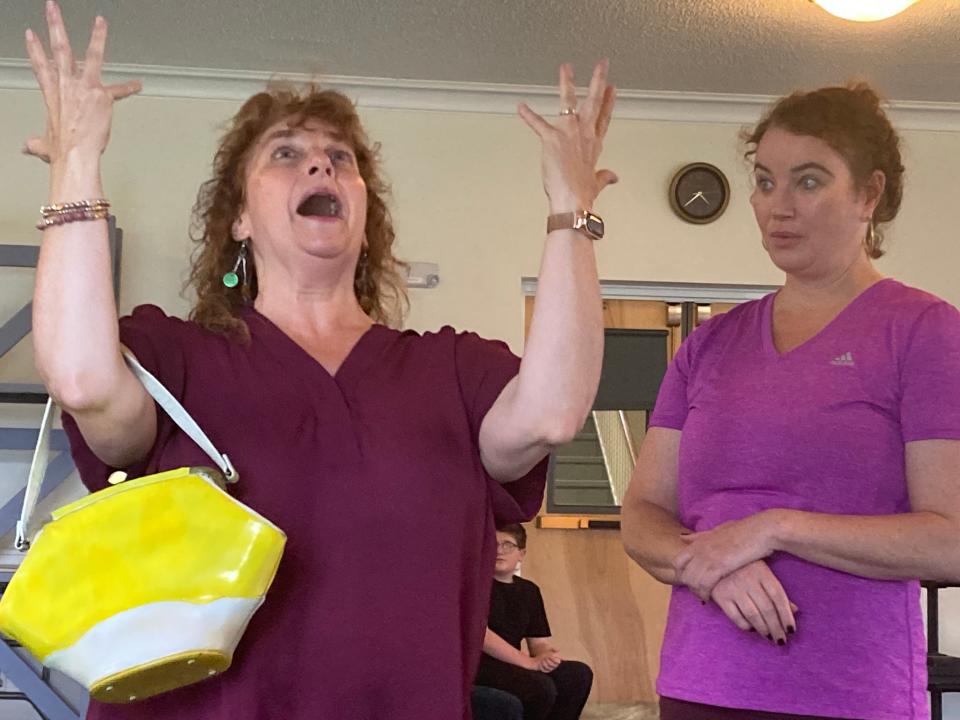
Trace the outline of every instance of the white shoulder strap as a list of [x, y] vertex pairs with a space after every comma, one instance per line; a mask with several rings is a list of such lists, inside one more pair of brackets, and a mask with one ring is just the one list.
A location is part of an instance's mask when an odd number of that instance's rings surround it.
[[[211, 459], [223, 473], [227, 482], [232, 483], [238, 480], [239, 476], [226, 454], [220, 453], [199, 426], [175, 397], [150, 373], [144, 368], [129, 351], [123, 349], [123, 356], [128, 366], [154, 400], [169, 416]], [[47, 403], [39, 431], [37, 443], [30, 469], [20, 518], [17, 523], [15, 545], [17, 549], [24, 550], [29, 547], [28, 536], [29, 524], [39, 497], [41, 485], [49, 463], [49, 439], [56, 407], [51, 398]]]

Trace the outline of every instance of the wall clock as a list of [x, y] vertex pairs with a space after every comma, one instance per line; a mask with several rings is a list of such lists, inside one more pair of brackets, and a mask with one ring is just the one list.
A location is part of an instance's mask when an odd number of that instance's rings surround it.
[[672, 209], [680, 218], [690, 223], [701, 224], [709, 223], [719, 218], [727, 207], [730, 192], [728, 180], [720, 169], [708, 163], [692, 163], [681, 168], [674, 176], [671, 182], [669, 192], [669, 201]]

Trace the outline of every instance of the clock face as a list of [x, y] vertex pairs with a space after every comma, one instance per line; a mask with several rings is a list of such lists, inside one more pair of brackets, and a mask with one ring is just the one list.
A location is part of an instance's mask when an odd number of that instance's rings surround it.
[[729, 185], [724, 175], [717, 167], [704, 163], [695, 163], [684, 167], [674, 176], [670, 190], [670, 204], [676, 214], [686, 221], [699, 224], [708, 223], [720, 217], [726, 208], [729, 197]]

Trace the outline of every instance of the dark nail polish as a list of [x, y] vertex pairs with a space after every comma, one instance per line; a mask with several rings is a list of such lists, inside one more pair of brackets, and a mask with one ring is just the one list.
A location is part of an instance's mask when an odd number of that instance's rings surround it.
[[772, 635], [768, 634], [766, 634], [765, 637], [772, 642], [773, 640], [773, 639]]
[[749, 628], [749, 632], [756, 632], [756, 631], [753, 627]]
[[787, 628], [787, 632], [790, 634], [793, 634], [797, 631], [796, 630], [794, 626], [788, 626]]
[[776, 641], [779, 646], [783, 646], [787, 643], [786, 642], [784, 639], [780, 638]]

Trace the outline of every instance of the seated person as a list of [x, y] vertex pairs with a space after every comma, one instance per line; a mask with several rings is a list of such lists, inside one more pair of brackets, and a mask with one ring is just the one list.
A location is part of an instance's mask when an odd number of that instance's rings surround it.
[[[520, 524], [504, 526], [497, 534], [497, 555], [488, 624], [476, 684], [501, 690], [516, 696], [523, 704], [525, 720], [577, 720], [589, 696], [593, 677], [591, 669], [583, 663], [563, 660], [551, 641], [549, 625], [540, 591], [535, 583], [514, 575], [526, 552], [526, 532]], [[521, 642], [526, 639], [529, 655], [521, 652]]]
[[513, 695], [497, 689], [483, 686], [474, 686], [471, 695], [471, 703], [473, 720], [523, 720], [523, 706], [519, 699]]

